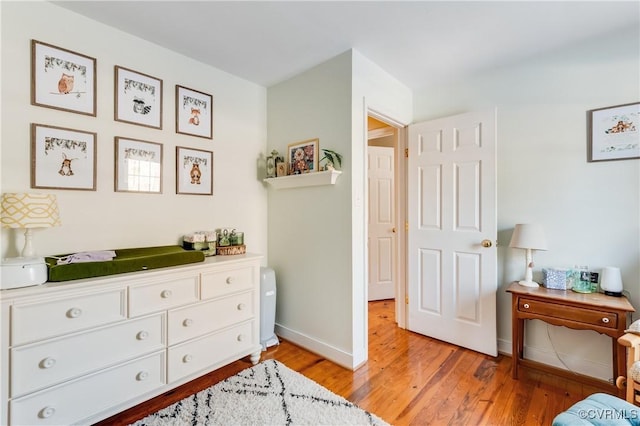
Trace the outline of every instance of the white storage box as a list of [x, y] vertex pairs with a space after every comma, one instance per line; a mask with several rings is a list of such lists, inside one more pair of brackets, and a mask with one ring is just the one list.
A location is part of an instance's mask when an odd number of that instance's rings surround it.
[[47, 280], [47, 267], [44, 258], [8, 258], [1, 261], [0, 265], [1, 273], [0, 290], [16, 288], [44, 284]]
[[572, 279], [573, 275], [573, 270], [569, 269], [559, 268], [543, 268], [543, 283], [544, 287], [551, 289], [557, 289], [566, 290], [571, 289], [573, 281]]

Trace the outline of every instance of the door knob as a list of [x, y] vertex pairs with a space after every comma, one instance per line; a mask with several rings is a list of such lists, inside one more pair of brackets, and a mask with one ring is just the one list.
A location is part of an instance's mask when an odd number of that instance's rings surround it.
[[482, 247], [488, 248], [493, 246], [493, 242], [492, 241], [488, 239], [484, 239], [481, 243]]
[[392, 229], [392, 233], [396, 233], [396, 229], [394, 226]]

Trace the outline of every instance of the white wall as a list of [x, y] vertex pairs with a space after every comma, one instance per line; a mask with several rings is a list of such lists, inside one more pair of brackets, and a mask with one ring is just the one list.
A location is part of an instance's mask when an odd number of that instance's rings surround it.
[[335, 150], [343, 155], [342, 168], [343, 172], [334, 186], [321, 186], [286, 189], [269, 189], [269, 213], [268, 217], [269, 251], [268, 265], [275, 270], [277, 283], [277, 333], [282, 336], [324, 355], [345, 366], [351, 366], [352, 341], [351, 276], [352, 263], [351, 244], [351, 186], [352, 176], [351, 133], [351, 53], [347, 52], [282, 83], [268, 88], [268, 151], [275, 149], [286, 156], [287, 144], [315, 138], [319, 138], [319, 147]]
[[412, 111], [411, 93], [407, 88], [356, 51], [348, 51], [302, 74], [268, 89], [268, 116], [269, 148], [285, 152], [287, 144], [316, 137], [320, 139], [320, 147], [334, 149], [343, 155], [342, 174], [335, 186], [326, 186], [269, 191], [269, 264], [276, 272], [278, 285], [277, 328], [279, 334], [347, 367], [353, 368], [365, 361], [367, 356], [366, 297], [366, 191], [365, 160], [367, 107], [373, 108], [400, 122], [410, 122]]
[[[543, 267], [587, 265], [594, 270], [607, 266], [621, 267], [625, 287], [635, 308], [640, 310], [640, 159], [592, 163], [587, 163], [587, 110], [638, 101], [640, 93], [640, 35], [637, 27], [590, 42], [575, 46], [472, 79], [443, 86], [428, 88], [414, 95], [416, 121], [492, 106], [498, 107], [498, 204], [499, 256], [498, 323], [499, 350], [511, 353], [510, 296], [503, 291], [510, 282], [521, 278], [524, 272], [524, 253], [507, 247], [515, 223], [536, 222], [542, 224], [547, 234], [549, 251], [534, 253], [534, 278], [541, 279], [540, 271]], [[537, 321], [527, 325], [526, 356], [563, 368], [554, 352], [554, 347], [569, 369], [607, 379], [611, 377], [611, 340], [591, 331], [577, 331], [548, 325]]]
[[[267, 195], [258, 175], [257, 165], [266, 145], [266, 89], [148, 42], [86, 18], [47, 2], [1, 2], [2, 71], [1, 192], [30, 191], [57, 194], [63, 226], [56, 228], [35, 231], [35, 246], [40, 255], [103, 249], [179, 244], [184, 233], [221, 227], [234, 227], [244, 231], [249, 251], [266, 254], [266, 227]], [[34, 39], [97, 58], [97, 118], [30, 105], [30, 39]], [[97, 132], [97, 191], [30, 190], [30, 122]], [[120, 136], [162, 143], [164, 148], [163, 195], [114, 192], [114, 136]], [[114, 121], [114, 65], [125, 67], [163, 80], [163, 129], [159, 130]], [[175, 134], [175, 88], [177, 84], [213, 95], [214, 140]], [[175, 146], [181, 146], [214, 151], [214, 196], [175, 194]], [[23, 241], [22, 232], [2, 229], [2, 257], [17, 255]]]

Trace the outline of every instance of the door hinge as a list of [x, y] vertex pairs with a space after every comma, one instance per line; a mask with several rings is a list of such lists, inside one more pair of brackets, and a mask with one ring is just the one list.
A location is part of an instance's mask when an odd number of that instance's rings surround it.
[[409, 149], [407, 148], [406, 147], [404, 151], [405, 157], [406, 158], [408, 158], [409, 153]]
[[409, 229], [409, 225], [408, 221], [405, 221], [405, 231], [408, 231]]
[[407, 304], [409, 304], [409, 300], [408, 296], [405, 296], [405, 304], [409, 305]]

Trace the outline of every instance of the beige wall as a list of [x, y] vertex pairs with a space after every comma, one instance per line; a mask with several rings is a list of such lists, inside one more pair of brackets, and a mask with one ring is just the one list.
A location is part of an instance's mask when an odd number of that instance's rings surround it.
[[[34, 241], [37, 251], [42, 255], [101, 249], [178, 244], [183, 234], [198, 230], [233, 227], [244, 230], [249, 251], [266, 254], [266, 192], [258, 174], [258, 160], [266, 149], [266, 89], [145, 41], [93, 21], [47, 2], [1, 2], [2, 36], [1, 192], [37, 191], [30, 189], [30, 122], [97, 132], [97, 191], [59, 190], [37, 190], [57, 194], [63, 223], [61, 227], [35, 231]], [[97, 116], [93, 117], [30, 105], [30, 46], [31, 38], [97, 58]], [[164, 149], [163, 194], [143, 194], [114, 192], [114, 136], [120, 136], [161, 143]], [[125, 67], [163, 80], [163, 129], [159, 130], [114, 121], [114, 65]], [[175, 134], [175, 88], [177, 84], [213, 95], [214, 140]], [[212, 151], [214, 156], [214, 196], [177, 195], [175, 189], [175, 146]], [[23, 244], [22, 232], [2, 229], [1, 256], [15, 256]]]

